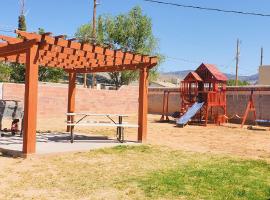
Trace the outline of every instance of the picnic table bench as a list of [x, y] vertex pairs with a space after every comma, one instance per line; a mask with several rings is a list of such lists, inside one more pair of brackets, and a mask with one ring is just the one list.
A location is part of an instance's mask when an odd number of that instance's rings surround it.
[[[138, 128], [139, 126], [135, 124], [130, 124], [126, 122], [123, 122], [123, 118], [125, 118], [129, 116], [130, 115], [122, 114], [103, 114], [85, 113], [67, 113], [67, 118], [68, 116], [70, 120], [67, 121], [67, 126], [70, 127], [70, 140], [72, 144], [74, 141], [74, 128], [77, 126], [82, 126], [111, 127], [116, 127], [116, 137], [119, 142], [123, 143], [124, 141], [124, 128]], [[85, 119], [89, 117], [105, 117], [110, 120], [105, 122], [103, 121], [85, 121], [87, 120]], [[76, 116], [80, 116], [78, 120], [76, 121], [71, 120], [71, 118]], [[117, 117], [118, 121], [114, 121], [113, 117]]]

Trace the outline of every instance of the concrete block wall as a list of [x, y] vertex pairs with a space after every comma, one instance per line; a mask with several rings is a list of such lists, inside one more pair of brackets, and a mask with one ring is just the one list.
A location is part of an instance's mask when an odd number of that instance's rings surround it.
[[[250, 91], [243, 91], [239, 92], [235, 90], [238, 88], [228, 88], [227, 95], [227, 114], [230, 118], [237, 113], [241, 118], [243, 116], [250, 96]], [[254, 93], [254, 98], [257, 115], [257, 119], [261, 119], [270, 120], [270, 86], [265, 89], [269, 89], [269, 91], [260, 91], [262, 92], [256, 91]], [[155, 114], [162, 114], [163, 97], [163, 93], [166, 88], [151, 88], [149, 91], [149, 112]], [[180, 107], [180, 103], [181, 101], [179, 93], [175, 94], [171, 93], [169, 99], [169, 113], [171, 114], [176, 111], [179, 111]], [[170, 91], [175, 91], [179, 90], [179, 88], [171, 88]], [[250, 114], [246, 120], [252, 120], [251, 115]], [[247, 88], [245, 89], [249, 90], [252, 88]]]
[[[115, 113], [134, 114], [138, 112], [138, 86], [124, 86], [117, 90], [98, 90], [86, 89], [78, 86], [76, 92], [76, 112], [110, 113]], [[38, 103], [38, 118], [47, 117], [64, 117], [67, 109], [67, 100], [68, 90], [67, 85], [61, 84], [39, 84]], [[227, 112], [229, 117], [238, 114], [239, 116], [243, 116], [249, 98], [250, 92], [246, 91], [238, 92], [233, 89], [228, 88], [227, 97]], [[257, 119], [263, 119], [270, 120], [270, 86], [269, 91], [261, 92], [254, 92], [254, 97], [257, 114]], [[149, 95], [148, 93], [149, 100], [148, 109], [150, 114], [162, 114], [163, 96], [164, 90], [168, 90], [168, 88], [149, 88]], [[23, 107], [24, 93], [24, 84], [4, 83], [0, 88], [3, 99], [20, 100]], [[179, 93], [171, 93], [169, 99], [169, 112], [172, 113], [179, 110], [181, 101]], [[170, 88], [171, 91], [179, 91], [179, 88]]]
[[[246, 109], [247, 104], [249, 100], [250, 94], [250, 92], [246, 91], [237, 92], [235, 91], [228, 91], [227, 94], [227, 111], [229, 116], [236, 114], [240, 115], [238, 116], [243, 116]], [[254, 99], [257, 117], [257, 119], [261, 119], [270, 120], [270, 91], [264, 91], [258, 92], [260, 91], [255, 91], [254, 94]], [[251, 113], [250, 113], [247, 120], [252, 119], [253, 119]]]
[[[168, 90], [172, 92], [169, 95], [169, 105], [168, 110], [170, 114], [174, 113], [175, 111], [179, 111], [179, 110], [181, 103], [180, 93], [176, 91], [179, 91], [179, 88], [170, 88], [172, 89], [166, 88], [149, 88], [149, 95], [148, 93], [149, 102], [148, 109], [149, 113], [154, 114], [161, 114], [163, 109], [163, 100], [164, 90]], [[174, 93], [175, 92], [177, 93]]]
[[[78, 87], [76, 91], [76, 112], [82, 112], [105, 113], [117, 113], [130, 114], [137, 113], [138, 109], [138, 88], [131, 86], [125, 86], [116, 91], [114, 90], [95, 90]], [[38, 118], [47, 117], [65, 117], [67, 109], [67, 103], [68, 89], [67, 85], [39, 84], [38, 91]], [[2, 92], [2, 99], [20, 100], [23, 107], [24, 93], [24, 84], [3, 83]]]

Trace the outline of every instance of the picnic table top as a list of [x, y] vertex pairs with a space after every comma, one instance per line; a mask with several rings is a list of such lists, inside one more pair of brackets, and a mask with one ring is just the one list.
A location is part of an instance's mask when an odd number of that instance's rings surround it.
[[99, 114], [91, 113], [83, 112], [80, 112], [76, 113], [66, 113], [67, 116], [83, 115], [88, 116], [104, 116], [115, 117], [119, 117], [119, 116], [123, 117], [127, 117], [130, 115], [124, 114]]
[[12, 99], [14, 100], [10, 99], [0, 99], [0, 101], [9, 101], [18, 102], [22, 102], [22, 100], [16, 100]]
[[93, 126], [108, 127], [125, 127], [134, 128], [138, 128], [139, 126], [135, 124], [130, 124], [122, 123], [124, 124], [115, 123], [117, 124], [111, 123], [67, 123], [67, 126]]

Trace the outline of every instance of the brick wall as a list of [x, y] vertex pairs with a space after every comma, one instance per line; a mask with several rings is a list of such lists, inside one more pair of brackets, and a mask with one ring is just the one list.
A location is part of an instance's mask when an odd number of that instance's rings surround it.
[[[82, 112], [105, 113], [122, 113], [126, 114], [137, 113], [138, 109], [138, 88], [131, 86], [125, 86], [116, 91], [114, 90], [95, 90], [78, 87], [76, 91], [76, 112]], [[38, 117], [64, 117], [67, 110], [67, 100], [68, 90], [67, 85], [57, 84], [39, 84], [38, 93]], [[2, 89], [3, 99], [21, 100], [21, 103], [23, 107], [24, 91], [24, 84], [4, 83]]]

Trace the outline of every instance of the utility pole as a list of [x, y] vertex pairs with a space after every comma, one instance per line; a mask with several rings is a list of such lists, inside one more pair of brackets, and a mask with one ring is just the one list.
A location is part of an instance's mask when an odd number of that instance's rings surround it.
[[[93, 7], [94, 5], [93, 10], [92, 26], [92, 43], [95, 43], [96, 41], [96, 10], [98, 3], [97, 5], [97, 0], [93, 0], [94, 2]], [[92, 88], [94, 88], [96, 84], [96, 82], [95, 73], [92, 73]], [[87, 87], [87, 73], [85, 73], [84, 76], [84, 87]]]
[[264, 65], [263, 64], [263, 47], [261, 47], [261, 53], [260, 66]]
[[[95, 44], [96, 40], [96, 12], [97, 4], [97, 0], [94, 0], [94, 5], [93, 14], [93, 18], [92, 23], [93, 21], [93, 25], [92, 29], [93, 27], [92, 34], [93, 41]], [[92, 73], [92, 88], [95, 88], [96, 84], [96, 78], [95, 73]]]
[[238, 86], [238, 71], [239, 63], [240, 49], [240, 43], [238, 38], [237, 40], [237, 44], [236, 59], [236, 71], [235, 82], [235, 86]]
[[25, 15], [25, 0], [21, 0], [19, 1], [20, 5], [20, 13], [21, 17], [23, 15]]

